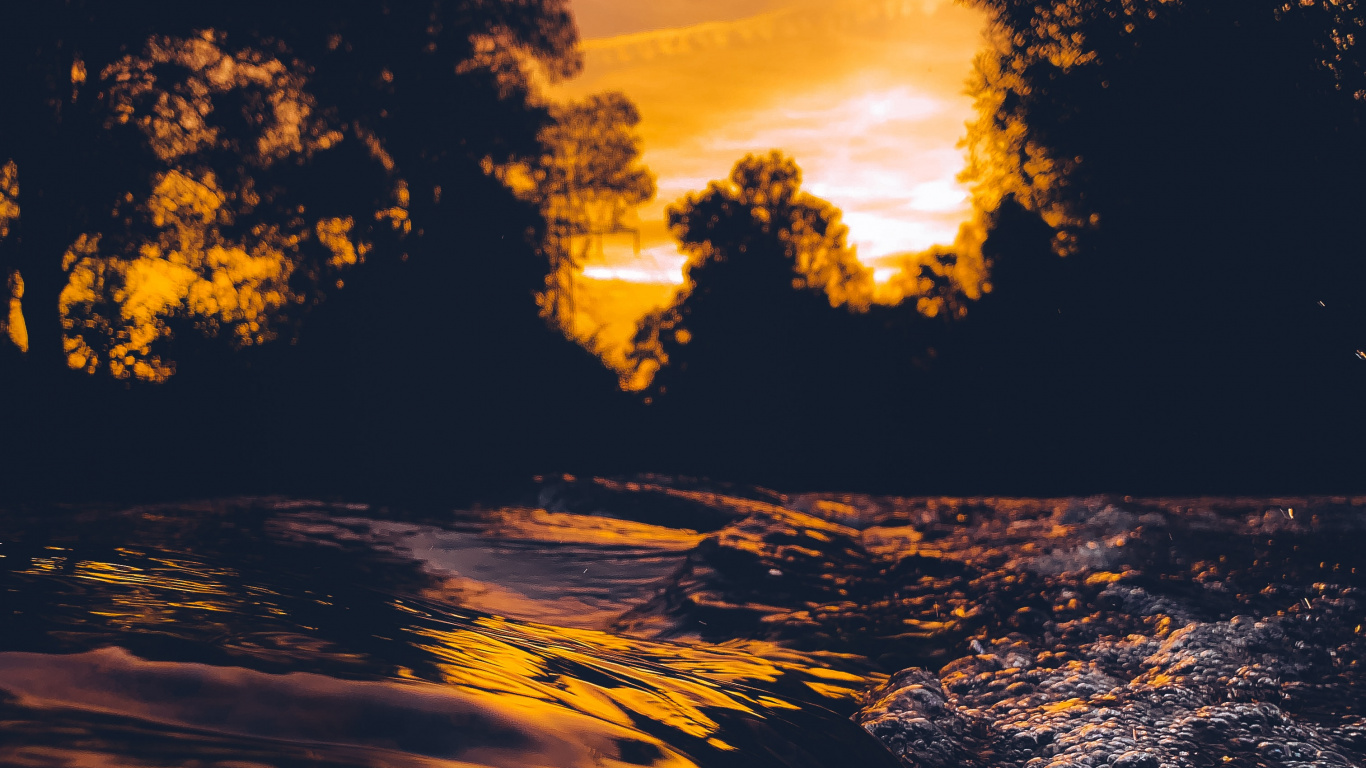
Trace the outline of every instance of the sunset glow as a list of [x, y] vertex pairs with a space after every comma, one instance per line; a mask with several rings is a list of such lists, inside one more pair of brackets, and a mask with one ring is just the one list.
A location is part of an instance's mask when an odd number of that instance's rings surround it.
[[[960, 143], [974, 108], [964, 89], [982, 41], [983, 17], [948, 0], [841, 0], [835, 3], [800, 0], [693, 1], [641, 4], [607, 0], [576, 0], [574, 8], [584, 39], [584, 72], [550, 90], [552, 99], [571, 99], [606, 90], [624, 91], [640, 108], [645, 162], [658, 177], [658, 196], [639, 210], [640, 253], [630, 237], [609, 238], [589, 260], [576, 287], [581, 307], [575, 329], [609, 347], [625, 345], [639, 316], [670, 295], [659, 287], [682, 285], [684, 261], [665, 226], [666, 206], [724, 176], [745, 153], [782, 149], [801, 165], [805, 189], [841, 208], [860, 258], [883, 284], [896, 274], [895, 256], [952, 244], [971, 211], [968, 190], [957, 178], [965, 164]], [[610, 302], [594, 296], [605, 290], [614, 296]]]

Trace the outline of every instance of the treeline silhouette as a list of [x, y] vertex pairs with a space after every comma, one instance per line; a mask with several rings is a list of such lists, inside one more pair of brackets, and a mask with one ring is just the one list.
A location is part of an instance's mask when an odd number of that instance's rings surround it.
[[998, 220], [990, 240], [997, 290], [985, 305], [955, 363], [985, 367], [977, 382], [1012, 382], [996, 390], [999, 426], [1027, 446], [1035, 434], [1041, 464], [1064, 460], [1083, 476], [1112, 477], [1115, 486], [1200, 490], [1359, 489], [1366, 365], [1355, 352], [1363, 346], [1363, 242], [1355, 211], [1362, 210], [1366, 164], [1361, 83], [1366, 68], [1348, 30], [1362, 28], [1363, 12], [1353, 4], [1330, 2], [1288, 4], [1214, 0], [1192, 3], [1078, 3], [1048, 7], [1010, 1], [986, 3], [1007, 40], [1000, 68], [1020, 75], [1004, 80], [997, 125], [1020, 121], [1033, 145], [1068, 161], [1063, 181], [1035, 198], [1058, 197], [1082, 220], [1098, 214], [1097, 225], [1077, 227], [1074, 253], [1041, 269], [1030, 263], [1019, 218]]
[[[757, 221], [743, 184], [699, 193], [675, 207], [674, 228], [695, 260], [691, 293], [643, 326], [637, 357], [664, 364], [645, 396], [617, 392], [616, 375], [542, 319], [534, 296], [547, 287], [545, 202], [516, 195], [490, 167], [541, 157], [550, 114], [532, 100], [525, 53], [550, 71], [573, 72], [575, 33], [564, 3], [336, 2], [324, 8], [252, 3], [41, 2], [0, 26], [0, 162], [14, 160], [21, 213], [0, 245], [2, 271], [22, 274], [28, 352], [0, 344], [4, 493], [52, 498], [132, 498], [265, 492], [444, 500], [491, 494], [536, 472], [674, 472], [800, 489], [967, 493], [1355, 491], [1363, 453], [1362, 267], [1363, 67], [1341, 30], [1361, 27], [1361, 12], [1344, 4], [1291, 5], [1242, 1], [1041, 4], [976, 0], [989, 13], [998, 48], [984, 53], [979, 103], [990, 105], [968, 139], [1002, 137], [984, 213], [992, 288], [960, 317], [831, 300], [827, 287], [853, 278], [836, 212], [779, 173], [789, 223]], [[295, 268], [275, 305], [266, 282], [238, 279], [233, 294], [260, 311], [169, 314], [144, 346], [142, 318], [119, 315], [132, 290], [127, 264], [165, 233], [153, 212], [172, 198], [157, 185], [176, 169], [225, 200], [258, 201], [236, 219], [208, 217], [203, 238], [260, 260], [274, 225]], [[111, 122], [100, 79], [154, 38], [193, 39], [207, 29], [222, 52], [249, 51], [284, 68], [230, 89], [206, 69], [218, 132], [187, 150], [157, 152], [158, 124], [195, 93], [132, 104], [128, 123]], [[66, 329], [56, 314], [80, 234], [106, 232], [96, 255], [111, 306]], [[262, 122], [229, 115], [275, 114], [287, 102], [316, 110], [279, 156]], [[116, 349], [130, 361], [174, 361], [174, 375], [155, 385], [107, 369]], [[96, 375], [70, 369], [65, 335], [106, 342]], [[840, 277], [813, 281], [797, 262], [815, 248]], [[147, 71], [195, 69], [187, 56], [164, 56]]]
[[[535, 233], [545, 225], [534, 204], [520, 200], [487, 170], [490, 164], [535, 157], [548, 115], [530, 100], [529, 76], [516, 57], [529, 53], [544, 69], [569, 73], [576, 67], [575, 32], [564, 3], [343, 2], [326, 4], [167, 3], [42, 2], [8, 14], [0, 39], [0, 154], [17, 166], [20, 215], [1, 245], [5, 273], [22, 273], [28, 352], [2, 345], [5, 491], [48, 497], [134, 497], [264, 491], [396, 495], [427, 490], [458, 495], [550, 464], [622, 404], [612, 374], [541, 321], [534, 299], [547, 274]], [[114, 268], [134, 258], [153, 223], [111, 208], [127, 193], [137, 202], [154, 196], [153, 179], [168, 165], [202, 177], [252, 176], [260, 225], [287, 228], [298, 210], [352, 216], [358, 233], [374, 247], [360, 266], [328, 271], [329, 254], [313, 237], [315, 273], [296, 269], [290, 288], [302, 298], [249, 321], [274, 325], [276, 341], [233, 346], [224, 332], [205, 334], [205, 315], [172, 314], [150, 354], [175, 362], [175, 374], [160, 385], [70, 370], [61, 336], [132, 323], [115, 308], [64, 331], [57, 311], [66, 276], [63, 254], [81, 233], [123, 228], [131, 249], [110, 255]], [[344, 135], [333, 152], [293, 153], [268, 167], [242, 160], [265, 134], [260, 123], [274, 113], [283, 75], [256, 89], [212, 91], [212, 138], [167, 161], [155, 153], [158, 119], [198, 93], [176, 90], [199, 65], [153, 62], [154, 88], [164, 92], [125, 126], [109, 120], [104, 72], [128, 55], [146, 60], [149, 39], [198, 40], [207, 29], [224, 51], [249, 50], [303, 74], [315, 114]], [[224, 241], [252, 236], [245, 222], [216, 221]], [[398, 206], [410, 232], [366, 213]], [[222, 81], [230, 70], [216, 63], [201, 79]], [[172, 112], [171, 128], [195, 123]], [[128, 279], [110, 291], [133, 292]], [[294, 234], [307, 238], [311, 220]]]
[[[819, 295], [779, 290], [794, 270], [760, 265], [767, 253], [737, 254], [729, 277], [704, 260], [694, 291], [674, 311], [698, 339], [667, 350], [678, 364], [660, 374], [658, 404], [681, 434], [679, 464], [701, 473], [713, 466], [764, 466], [768, 476], [809, 483], [975, 493], [1348, 491], [1359, 489], [1366, 378], [1362, 230], [1366, 69], [1355, 46], [1364, 14], [1350, 3], [1166, 2], [1041, 4], [983, 0], [995, 47], [982, 55], [975, 95], [984, 112], [967, 139], [975, 163], [968, 174], [989, 233], [982, 252], [991, 265], [991, 290], [957, 322], [921, 317], [908, 305], [856, 313], [833, 311]], [[723, 251], [748, 237], [729, 233], [710, 246]], [[685, 220], [679, 235], [686, 246], [695, 227]]]

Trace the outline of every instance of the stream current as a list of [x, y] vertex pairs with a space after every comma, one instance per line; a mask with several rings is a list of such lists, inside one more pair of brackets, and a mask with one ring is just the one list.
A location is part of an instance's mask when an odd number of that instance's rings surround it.
[[[1100, 637], [1147, 638], [1153, 652], [1182, 623], [1214, 627], [1240, 613], [1312, 609], [1330, 581], [1350, 625], [1366, 537], [1358, 501], [1301, 502], [1300, 520], [1277, 501], [1209, 501], [900, 499], [805, 495], [642, 476], [631, 480], [541, 478], [518, 504], [422, 515], [362, 505], [275, 498], [230, 499], [158, 506], [15, 508], [0, 514], [0, 759], [5, 766], [745, 766], [873, 766], [965, 764], [990, 753], [1012, 760], [986, 714], [996, 699], [952, 688], [954, 670], [1023, 652], [1027, 658], [1002, 671], [1000, 689], [1019, 691], [1023, 673], [1067, 643], [1088, 648]], [[1345, 676], [1334, 703], [1317, 696], [1314, 707], [1359, 723], [1359, 627], [1331, 660]], [[1058, 711], [1047, 697], [1010, 703], [1012, 716]], [[928, 699], [915, 691], [934, 693], [938, 716], [919, 711]], [[1332, 529], [1318, 538], [1313, 503]], [[1117, 667], [1110, 696], [1128, 679]], [[927, 672], [942, 669], [949, 691]]]

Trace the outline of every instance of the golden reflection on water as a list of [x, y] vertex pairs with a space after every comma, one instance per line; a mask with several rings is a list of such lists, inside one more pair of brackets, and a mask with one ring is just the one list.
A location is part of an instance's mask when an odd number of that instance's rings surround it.
[[594, 477], [591, 482], [605, 490], [630, 493], [649, 492], [658, 493], [671, 497], [697, 502], [703, 505], [732, 512], [741, 515], [756, 514], [780, 514], [790, 511], [778, 504], [713, 492], [674, 488], [666, 485], [647, 482], [623, 481]]
[[684, 551], [695, 547], [705, 536], [693, 530], [659, 526], [627, 520], [604, 517], [591, 517], [561, 512], [552, 512], [542, 509], [502, 509], [489, 514], [487, 535], [531, 541], [553, 541], [560, 544], [577, 543], [610, 546], [646, 547], [668, 551]]
[[[707, 711], [726, 710], [756, 715], [765, 710], [799, 709], [798, 705], [749, 689], [759, 684], [775, 682], [786, 675], [796, 678], [818, 696], [831, 699], [850, 698], [875, 681], [877, 676], [861, 676], [814, 666], [812, 658], [763, 642], [742, 642], [704, 648], [651, 642], [597, 631], [516, 622], [496, 616], [476, 618], [471, 629], [416, 629], [414, 634], [432, 641], [419, 646], [441, 660], [442, 681], [472, 693], [497, 697], [514, 696], [555, 704], [621, 725], [631, 725], [632, 714], [667, 726], [725, 749], [716, 737], [719, 725]], [[553, 672], [557, 668], [575, 669], [574, 676]]]
[[[95, 714], [94, 724], [79, 723], [68, 747], [40, 747], [0, 744], [0, 759], [7, 764], [51, 764], [54, 757], [62, 765], [142, 765], [143, 753], [121, 754], [119, 741], [90, 738], [101, 717], [131, 717], [165, 732], [175, 752], [224, 758], [245, 750], [273, 762], [291, 758], [308, 764], [469, 768], [480, 765], [507, 768], [526, 765], [607, 766], [651, 765], [663, 768], [685, 768], [696, 765], [663, 741], [629, 726], [525, 697], [470, 695], [468, 691], [415, 680], [375, 681], [345, 680], [304, 672], [268, 674], [247, 669], [140, 659], [117, 647], [67, 656], [25, 653], [0, 655], [0, 676], [14, 703], [29, 713], [59, 713], [69, 719]], [[244, 765], [214, 760], [215, 765]]]
[[[567, 627], [471, 612], [464, 606], [423, 596], [386, 598], [390, 613], [373, 626], [356, 626], [356, 632], [402, 646], [403, 663], [388, 665], [360, 650], [343, 648], [313, 626], [309, 606], [335, 606], [332, 594], [306, 591], [303, 603], [235, 568], [216, 566], [194, 555], [134, 545], [114, 548], [104, 557], [91, 557], [78, 547], [52, 546], [34, 552], [15, 574], [60, 583], [61, 626], [51, 635], [73, 641], [110, 632], [204, 640], [248, 665], [253, 661], [309, 667], [324, 662], [360, 671], [382, 669], [379, 682], [361, 683], [307, 675], [263, 676], [239, 667], [202, 667], [136, 659], [118, 648], [78, 656], [43, 656], [34, 663], [48, 671], [39, 679], [3, 669], [6, 689], [20, 694], [26, 706], [92, 708], [167, 723], [234, 733], [246, 727], [235, 720], [201, 722], [204, 710], [221, 705], [221, 700], [262, 701], [262, 713], [281, 708], [282, 728], [338, 730], [352, 713], [348, 706], [329, 703], [305, 717], [293, 706], [320, 696], [363, 700], [439, 696], [458, 709], [499, 717], [534, 736], [534, 743], [515, 747], [527, 761], [546, 748], [556, 765], [694, 765], [676, 746], [695, 742], [722, 753], [740, 749], [725, 723], [788, 716], [824, 702], [848, 701], [883, 676], [842, 671], [861, 666], [858, 658], [828, 653], [803, 653], [763, 641], [659, 642], [599, 630]], [[681, 556], [702, 542], [702, 534], [626, 520], [547, 511], [507, 509], [482, 514], [482, 534], [497, 540], [515, 539], [552, 550], [569, 545], [590, 551], [656, 551]], [[339, 516], [331, 529], [308, 518], [272, 528], [294, 547], [305, 541], [353, 546], [366, 539], [342, 535], [356, 520]], [[762, 502], [680, 490], [680, 498], [732, 503], [735, 512], [781, 509]], [[193, 693], [162, 700], [158, 681], [186, 675], [198, 681]], [[790, 523], [818, 536], [822, 521], [789, 511]], [[516, 758], [483, 753], [466, 764], [517, 765]], [[640, 764], [631, 756], [627, 744], [649, 744], [649, 761]], [[146, 523], [163, 524], [170, 521], [148, 512]], [[506, 607], [516, 612], [523, 604], [511, 600]]]
[[[28, 568], [16, 571], [21, 574], [60, 576], [77, 581], [106, 585], [115, 588], [80, 592], [88, 598], [83, 612], [92, 617], [92, 623], [121, 628], [154, 627], [185, 621], [192, 616], [200, 626], [223, 625], [229, 616], [242, 613], [247, 606], [228, 584], [240, 578], [234, 570], [209, 567], [194, 561], [169, 556], [153, 557], [122, 549], [121, 553], [136, 557], [141, 564], [80, 559], [75, 561], [68, 555], [57, 554], [32, 558]], [[221, 614], [218, 619], [204, 614]]]

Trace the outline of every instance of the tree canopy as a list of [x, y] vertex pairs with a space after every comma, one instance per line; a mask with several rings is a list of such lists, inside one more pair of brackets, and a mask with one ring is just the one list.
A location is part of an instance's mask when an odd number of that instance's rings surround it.
[[[872, 271], [860, 264], [846, 241], [847, 229], [840, 221], [840, 211], [827, 202], [802, 191], [800, 170], [793, 160], [776, 151], [764, 156], [750, 155], [737, 162], [728, 179], [711, 183], [705, 191], [692, 194], [667, 209], [669, 226], [689, 259], [685, 269], [686, 284], [674, 304], [643, 319], [630, 357], [650, 371], [668, 365], [692, 377], [708, 366], [707, 357], [725, 367], [739, 362], [746, 354], [736, 347], [764, 340], [764, 334], [774, 328], [771, 318], [787, 319], [786, 312], [798, 306], [823, 305], [865, 312], [872, 302]], [[669, 374], [663, 374], [655, 388], [667, 391]], [[718, 369], [711, 376], [726, 375]]]
[[[672, 206], [669, 223], [689, 260], [685, 291], [640, 327], [633, 359], [654, 378], [649, 409], [615, 399], [616, 378], [537, 314], [564, 317], [565, 284], [595, 233], [624, 227], [623, 211], [652, 194], [629, 102], [614, 94], [556, 107], [538, 103], [532, 83], [576, 70], [576, 34], [565, 0], [343, 0], [327, 3], [42, 0], [0, 26], [0, 306], [0, 394], [6, 403], [0, 467], [48, 488], [164, 488], [172, 479], [202, 495], [245, 475], [276, 491], [307, 475], [338, 494], [364, 479], [399, 489], [581, 466], [687, 471], [784, 484], [905, 480], [919, 491], [1080, 492], [1220, 477], [1234, 490], [1355, 477], [1366, 414], [1366, 308], [1359, 214], [1366, 201], [1366, 69], [1358, 43], [1366, 18], [1356, 0], [1075, 0], [972, 0], [989, 15], [990, 45], [979, 60], [966, 175], [978, 212], [953, 246], [911, 256], [902, 277], [878, 283], [857, 259], [835, 207], [804, 192], [795, 161], [777, 154], [745, 158], [728, 177]], [[526, 189], [509, 189], [510, 169], [525, 173]]]
[[36, 489], [147, 489], [249, 487], [412, 488], [419, 476], [452, 489], [480, 477], [527, 474], [544, 444], [511, 448], [518, 434], [557, 417], [567, 431], [584, 429], [570, 402], [596, 415], [611, 407], [614, 377], [537, 317], [535, 293], [545, 288], [544, 221], [534, 203], [518, 199], [490, 169], [539, 160], [550, 112], [534, 95], [534, 81], [568, 75], [578, 68], [577, 33], [563, 0], [517, 2], [344, 0], [324, 5], [235, 2], [126, 4], [104, 0], [43, 0], [0, 27], [0, 270], [10, 287], [4, 318], [13, 342], [0, 343], [0, 396], [7, 403], [0, 466]]
[[[990, 225], [985, 247], [996, 290], [972, 313], [938, 363], [964, 401], [991, 404], [980, 421], [996, 434], [1037, 444], [1060, 465], [1090, 476], [1162, 477], [1169, 487], [1215, 474], [1254, 486], [1279, 478], [1328, 478], [1345, 466], [1348, 424], [1366, 423], [1359, 396], [1366, 377], [1355, 351], [1363, 347], [1365, 269], [1357, 211], [1366, 203], [1363, 80], [1366, 74], [1358, 43], [1366, 18], [1357, 2], [1242, 0], [1036, 3], [1012, 0], [977, 0], [989, 18], [992, 46], [980, 57], [975, 91], [980, 119], [968, 129], [969, 181]], [[1103, 430], [1104, 451], [1081, 449], [1077, 435]]]
[[545, 289], [537, 298], [544, 314], [574, 336], [573, 279], [596, 244], [601, 245], [603, 235], [628, 233], [626, 220], [635, 208], [655, 197], [655, 176], [639, 161], [643, 146], [636, 130], [641, 118], [633, 103], [622, 93], [612, 92], [551, 106], [551, 121], [541, 133], [542, 154], [524, 170], [523, 194], [538, 203], [547, 226], [543, 247], [549, 267]]
[[[680, 242], [702, 231], [689, 257], [705, 262], [676, 306], [649, 319], [636, 342], [645, 365], [668, 359], [655, 381], [655, 399], [733, 439], [694, 437], [718, 463], [751, 461], [770, 467], [891, 466], [919, 477], [1042, 492], [1070, 477], [1100, 488], [1301, 488], [1342, 481], [1362, 455], [1351, 432], [1364, 424], [1366, 272], [1357, 213], [1366, 203], [1365, 80], [1358, 44], [1366, 18], [1357, 2], [1175, 1], [1035, 3], [1029, 0], [976, 0], [988, 16], [990, 44], [979, 59], [973, 91], [979, 113], [964, 143], [977, 218], [967, 243], [926, 259], [907, 295], [930, 298], [922, 311], [956, 322], [929, 321], [876, 306], [863, 315], [827, 311], [819, 323], [797, 321], [794, 262], [771, 255], [749, 285], [723, 301], [704, 291], [712, 251], [727, 258], [761, 240], [772, 254], [783, 253], [742, 210], [741, 194], [709, 190], [679, 206]], [[898, 425], [886, 435], [868, 421]]]
[[1344, 226], [1363, 195], [1359, 181], [1366, 159], [1360, 137], [1366, 110], [1366, 65], [1356, 41], [1366, 21], [1357, 3], [1328, 0], [1290, 3], [1236, 0], [1037, 3], [1012, 0], [977, 0], [989, 17], [994, 45], [980, 57], [975, 88], [980, 118], [968, 134], [972, 163], [968, 172], [980, 206], [992, 211], [1005, 196], [1038, 213], [1054, 230], [1059, 254], [1082, 253], [1083, 268], [1109, 292], [1124, 292], [1126, 305], [1180, 285], [1183, 304], [1234, 301], [1311, 303], [1330, 295], [1344, 300], [1363, 275], [1342, 257]]
[[160, 381], [174, 370], [161, 348], [178, 325], [224, 335], [239, 347], [270, 339], [282, 321], [343, 285], [343, 272], [364, 260], [380, 239], [390, 258], [399, 258], [398, 236], [423, 233], [443, 193], [485, 162], [535, 156], [543, 112], [529, 103], [528, 60], [555, 76], [576, 68], [574, 24], [562, 2], [345, 2], [306, 7], [259, 3], [125, 4], [88, 0], [42, 3], [8, 21], [0, 39], [0, 99], [7, 105], [0, 126], [4, 184], [0, 186], [0, 269], [24, 290], [21, 302], [29, 358], [64, 359], [73, 368]]

